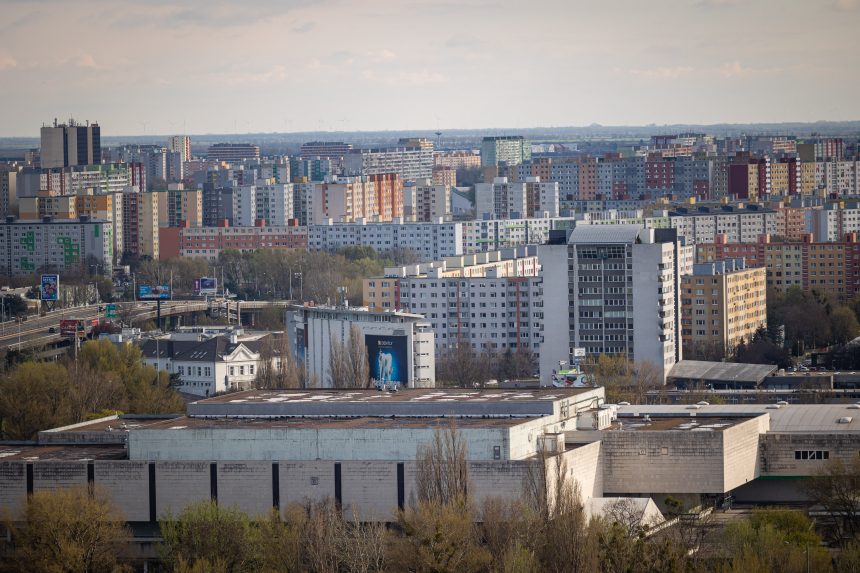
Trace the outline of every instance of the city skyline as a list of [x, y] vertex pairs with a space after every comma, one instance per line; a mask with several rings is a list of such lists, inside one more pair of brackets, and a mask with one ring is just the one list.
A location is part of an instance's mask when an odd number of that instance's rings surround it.
[[[527, 6], [512, 2], [373, 2], [360, 5], [334, 0], [255, 3], [254, 11], [237, 2], [134, 2], [2, 0], [5, 18], [0, 27], [0, 103], [13, 110], [0, 125], [1, 136], [32, 136], [37, 125], [72, 116], [107, 126], [106, 135], [383, 130], [555, 126], [741, 123], [856, 119], [850, 96], [860, 88], [860, 71], [850, 62], [859, 44], [852, 32], [860, 21], [860, 3], [850, 0], [814, 3], [722, 0], [651, 3], [546, 2]], [[807, 35], [802, 30], [828, 30], [826, 38]]]

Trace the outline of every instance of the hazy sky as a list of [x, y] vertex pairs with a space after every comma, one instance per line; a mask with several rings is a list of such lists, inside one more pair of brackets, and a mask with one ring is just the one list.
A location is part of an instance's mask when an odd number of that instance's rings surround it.
[[273, 131], [417, 129], [641, 124], [845, 120], [860, 118], [860, 0], [362, 0], [0, 0], [0, 135], [37, 136], [39, 126], [55, 117], [98, 120], [104, 135]]

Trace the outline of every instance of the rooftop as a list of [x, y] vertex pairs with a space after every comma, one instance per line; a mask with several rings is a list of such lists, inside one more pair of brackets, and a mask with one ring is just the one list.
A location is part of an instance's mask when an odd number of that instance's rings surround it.
[[[450, 425], [452, 418], [440, 417], [415, 417], [411, 418], [367, 417], [250, 418], [205, 418], [183, 417], [170, 420], [165, 420], [149, 425], [142, 429], [168, 431], [206, 429], [314, 429], [319, 430], [370, 429], [445, 428]], [[467, 429], [475, 427], [510, 427], [522, 423], [523, 419], [511, 418], [466, 418], [457, 420], [456, 424], [459, 429]]]
[[205, 417], [222, 416], [288, 417], [297, 416], [366, 417], [372, 416], [401, 417], [419, 416], [424, 417], [453, 416], [464, 417], [533, 417], [553, 414], [555, 401], [581, 394], [583, 400], [590, 400], [588, 393], [602, 393], [602, 389], [587, 388], [571, 389], [546, 388], [542, 389], [504, 389], [484, 390], [452, 389], [405, 389], [394, 393], [374, 390], [252, 390], [201, 400], [188, 405], [188, 415]]
[[708, 381], [733, 382], [745, 382], [758, 384], [767, 376], [776, 371], [777, 367], [773, 365], [716, 362], [689, 360], [681, 360], [673, 366], [669, 373], [668, 378]]
[[124, 445], [89, 445], [85, 446], [51, 445], [40, 446], [36, 445], [6, 445], [0, 444], [0, 461], [38, 461], [42, 460], [65, 461], [127, 459], [127, 451]]
[[682, 417], [649, 417], [648, 421], [644, 417], [620, 418], [611, 426], [611, 430], [628, 431], [705, 431], [709, 432], [720, 431], [726, 428], [747, 420], [753, 416], [741, 417], [711, 417], [701, 418], [688, 416]]
[[821, 404], [803, 405], [758, 404], [754, 405], [705, 405], [695, 408], [688, 405], [641, 405], [619, 406], [618, 413], [619, 421], [623, 421], [626, 431], [629, 419], [648, 415], [653, 420], [664, 417], [689, 419], [694, 418], [701, 423], [705, 420], [728, 418], [751, 417], [767, 413], [770, 417], [770, 433], [849, 433], [860, 432], [860, 404], [841, 404], [825, 405]]
[[571, 232], [568, 238], [568, 243], [634, 243], [643, 229], [643, 225], [621, 224], [615, 225], [578, 225]]

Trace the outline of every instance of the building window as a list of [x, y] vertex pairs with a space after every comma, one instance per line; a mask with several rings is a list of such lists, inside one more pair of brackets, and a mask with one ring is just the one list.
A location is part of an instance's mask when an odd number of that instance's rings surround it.
[[829, 451], [821, 451], [799, 450], [795, 452], [795, 460], [829, 460]]
[[501, 458], [501, 450], [500, 446], [493, 446], [493, 459], [496, 460], [500, 460]]

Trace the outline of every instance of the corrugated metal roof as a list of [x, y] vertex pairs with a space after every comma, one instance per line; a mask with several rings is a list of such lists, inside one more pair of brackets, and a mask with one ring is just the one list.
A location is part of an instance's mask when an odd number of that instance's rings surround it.
[[568, 244], [579, 243], [634, 243], [640, 231], [644, 229], [643, 225], [621, 224], [614, 225], [577, 225], [571, 232], [568, 240]]
[[[774, 405], [758, 404], [756, 405], [708, 405], [692, 409], [687, 405], [641, 405], [619, 406], [619, 419], [623, 421], [628, 416], [647, 414], [652, 417], [667, 416], [723, 417], [742, 416], [748, 417], [766, 413], [770, 415], [770, 433], [851, 433], [860, 432], [860, 408], [851, 408], [852, 404], [792, 404], [775, 408]], [[849, 423], [838, 423], [842, 418], [852, 418]]]
[[668, 378], [678, 378], [700, 380], [713, 380], [731, 382], [746, 382], [758, 384], [767, 376], [775, 371], [778, 367], [771, 365], [700, 361], [690, 360], [682, 360], [674, 365], [670, 371]]

